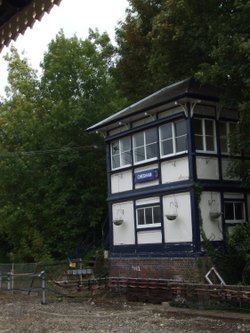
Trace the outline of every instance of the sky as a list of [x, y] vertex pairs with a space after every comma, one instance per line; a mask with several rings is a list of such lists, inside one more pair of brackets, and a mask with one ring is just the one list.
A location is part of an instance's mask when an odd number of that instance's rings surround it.
[[56, 36], [60, 29], [63, 29], [65, 36], [69, 38], [75, 35], [80, 38], [85, 39], [88, 35], [89, 28], [93, 29], [98, 28], [100, 33], [106, 31], [114, 43], [115, 29], [117, 22], [125, 18], [125, 11], [128, 6], [128, 0], [62, 0], [60, 5], [53, 7], [49, 14], [45, 14], [40, 22], [35, 22], [32, 29], [28, 28], [24, 34], [19, 36], [16, 41], [11, 43], [9, 47], [4, 48], [0, 55], [0, 96], [4, 96], [4, 88], [7, 83], [7, 65], [3, 58], [6, 53], [8, 53], [11, 45], [15, 46], [20, 54], [24, 54], [32, 68], [39, 70], [39, 65], [43, 58], [43, 54], [46, 52], [48, 43]]

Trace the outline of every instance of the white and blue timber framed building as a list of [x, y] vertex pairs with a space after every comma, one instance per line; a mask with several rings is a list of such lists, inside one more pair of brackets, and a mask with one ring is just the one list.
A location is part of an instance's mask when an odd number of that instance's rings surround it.
[[250, 205], [250, 195], [249, 190], [242, 188], [240, 181], [229, 177], [227, 170], [232, 158], [243, 158], [240, 154], [233, 157], [230, 151], [230, 134], [237, 124], [239, 116], [237, 110], [223, 109], [220, 105], [220, 92], [216, 88], [200, 85], [192, 79], [186, 79], [164, 88], [94, 125], [87, 130], [91, 132], [97, 132], [104, 135], [107, 149], [108, 199], [110, 234], [109, 256], [111, 275], [120, 274], [130, 276], [152, 277], [188, 280], [200, 280], [197, 258], [204, 258], [204, 248], [201, 233], [201, 224], [207, 238], [216, 246], [223, 246], [224, 237], [236, 224], [248, 221]]

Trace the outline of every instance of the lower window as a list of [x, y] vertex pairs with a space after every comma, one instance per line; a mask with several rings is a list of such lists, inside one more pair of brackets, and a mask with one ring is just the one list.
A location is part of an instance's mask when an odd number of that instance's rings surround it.
[[153, 206], [149, 206], [138, 208], [136, 209], [137, 215], [137, 226], [139, 227], [156, 226], [161, 224], [161, 214], [160, 205], [155, 205]]
[[241, 223], [245, 221], [245, 208], [244, 203], [243, 201], [231, 200], [229, 201], [225, 201], [224, 208], [225, 223]]

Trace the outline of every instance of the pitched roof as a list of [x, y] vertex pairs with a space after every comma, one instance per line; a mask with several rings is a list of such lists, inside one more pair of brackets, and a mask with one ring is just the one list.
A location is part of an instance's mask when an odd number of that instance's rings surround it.
[[163, 88], [160, 90], [131, 105], [120, 111], [103, 120], [88, 128], [87, 131], [91, 132], [104, 129], [107, 126], [115, 122], [119, 122], [120, 120], [135, 114], [143, 112], [162, 105], [168, 103], [176, 101], [186, 97], [203, 99], [213, 101], [218, 101], [221, 94], [221, 90], [217, 88], [210, 86], [206, 85], [201, 85], [196, 81], [192, 78], [188, 78]]
[[0, 0], [0, 53], [4, 46], [8, 46], [11, 41], [16, 39], [20, 33], [23, 34], [28, 27], [32, 27], [36, 20], [41, 20], [45, 12], [49, 13], [53, 6], [60, 4], [61, 0]]

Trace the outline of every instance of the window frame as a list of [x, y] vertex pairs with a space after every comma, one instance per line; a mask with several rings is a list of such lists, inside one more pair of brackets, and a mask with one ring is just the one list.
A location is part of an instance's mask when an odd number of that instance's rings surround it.
[[[136, 225], [137, 229], [154, 228], [161, 227], [162, 223], [162, 216], [161, 209], [161, 205], [158, 201], [158, 203], [136, 206]], [[146, 223], [146, 209], [151, 209], [152, 219], [153, 222], [151, 223]], [[154, 213], [154, 208], [156, 208], [156, 206], [159, 210], [160, 222], [154, 222], [155, 218]], [[139, 219], [138, 212], [141, 210], [143, 210], [144, 219], [144, 223], [143, 224], [139, 224]]]
[[[231, 127], [232, 125], [236, 127], [237, 125], [237, 123], [236, 122], [228, 121], [219, 121], [219, 138], [220, 150], [221, 154], [225, 155], [229, 155], [231, 154], [230, 143], [230, 138], [234, 130], [235, 129], [231, 129]], [[226, 142], [227, 151], [222, 151], [222, 147], [221, 140], [223, 137]], [[226, 127], [226, 135], [224, 136], [221, 135], [221, 129], [220, 127], [223, 123]]]
[[[187, 124], [185, 119], [180, 119], [182, 120], [179, 120], [163, 124], [164, 125], [159, 126], [159, 139], [160, 157], [162, 158], [166, 157], [173, 156], [185, 153], [188, 151], [187, 147], [186, 145], [186, 149], [178, 152], [177, 153], [176, 148], [177, 144], [176, 143], [178, 138], [187, 136]], [[176, 124], [180, 122], [184, 122], [186, 127], [186, 132], [184, 135], [178, 136], [176, 134]], [[171, 125], [171, 134], [172, 134], [171, 138], [167, 139], [162, 139], [162, 128], [167, 125]], [[163, 142], [170, 140], [172, 141], [172, 151], [174, 152], [167, 154], [163, 154]]]
[[[151, 128], [150, 128], [143, 131], [140, 131], [132, 135], [133, 149], [132, 147], [133, 153], [133, 165], [138, 165], [147, 162], [153, 161], [157, 159], [158, 157], [159, 144], [158, 135], [158, 127], [156, 126]], [[156, 141], [153, 142], [149, 144], [147, 144], [146, 139], [146, 132], [151, 131], [149, 130], [155, 129], [156, 135]], [[152, 144], [156, 144], [156, 150], [157, 148], [156, 156], [151, 158], [147, 158], [147, 147]], [[136, 149], [138, 149], [139, 148], [144, 148], [144, 154], [145, 158], [143, 160], [137, 161], [136, 160]], [[139, 134], [143, 134], [143, 145], [137, 146], [135, 146], [135, 136]]]
[[[224, 215], [225, 223], [228, 224], [238, 224], [246, 222], [246, 212], [245, 201], [240, 199], [228, 199], [224, 200]], [[233, 206], [233, 211], [234, 219], [226, 219], [225, 205], [227, 204], [232, 204]], [[242, 205], [241, 210], [242, 208], [242, 213], [243, 219], [236, 219], [236, 210], [235, 206], [236, 204], [240, 204]]]
[[[132, 166], [132, 149], [131, 136], [125, 136], [125, 137], [115, 140], [110, 143], [110, 147], [111, 165], [111, 170], [116, 170], [131, 166]], [[127, 153], [129, 152], [130, 153], [131, 161], [130, 163], [126, 164], [122, 164], [122, 154]], [[129, 150], [121, 150], [122, 145], [122, 141], [126, 139], [129, 139], [130, 143], [130, 147]], [[119, 151], [118, 154], [113, 155], [113, 149], [112, 145], [117, 142], [118, 142], [119, 147]], [[113, 158], [115, 156], [119, 156], [119, 165], [118, 167], [114, 167]]]
[[[194, 124], [196, 120], [201, 121], [201, 128], [202, 132], [200, 135], [199, 133], [197, 134], [195, 130], [195, 125], [194, 128], [193, 126], [194, 130], [195, 148], [196, 152], [201, 153], [213, 153], [213, 154], [217, 153], [216, 127], [215, 120], [210, 118], [201, 118], [195, 117], [197, 118], [193, 118], [194, 122]], [[212, 136], [207, 134], [206, 133], [206, 121], [211, 121], [213, 125], [213, 134]], [[207, 147], [207, 140], [205, 140], [209, 137], [211, 137], [213, 138], [213, 142], [214, 150], [208, 150]], [[196, 146], [196, 139], [197, 135], [198, 137], [202, 137], [202, 143], [203, 149], [197, 149]]]

